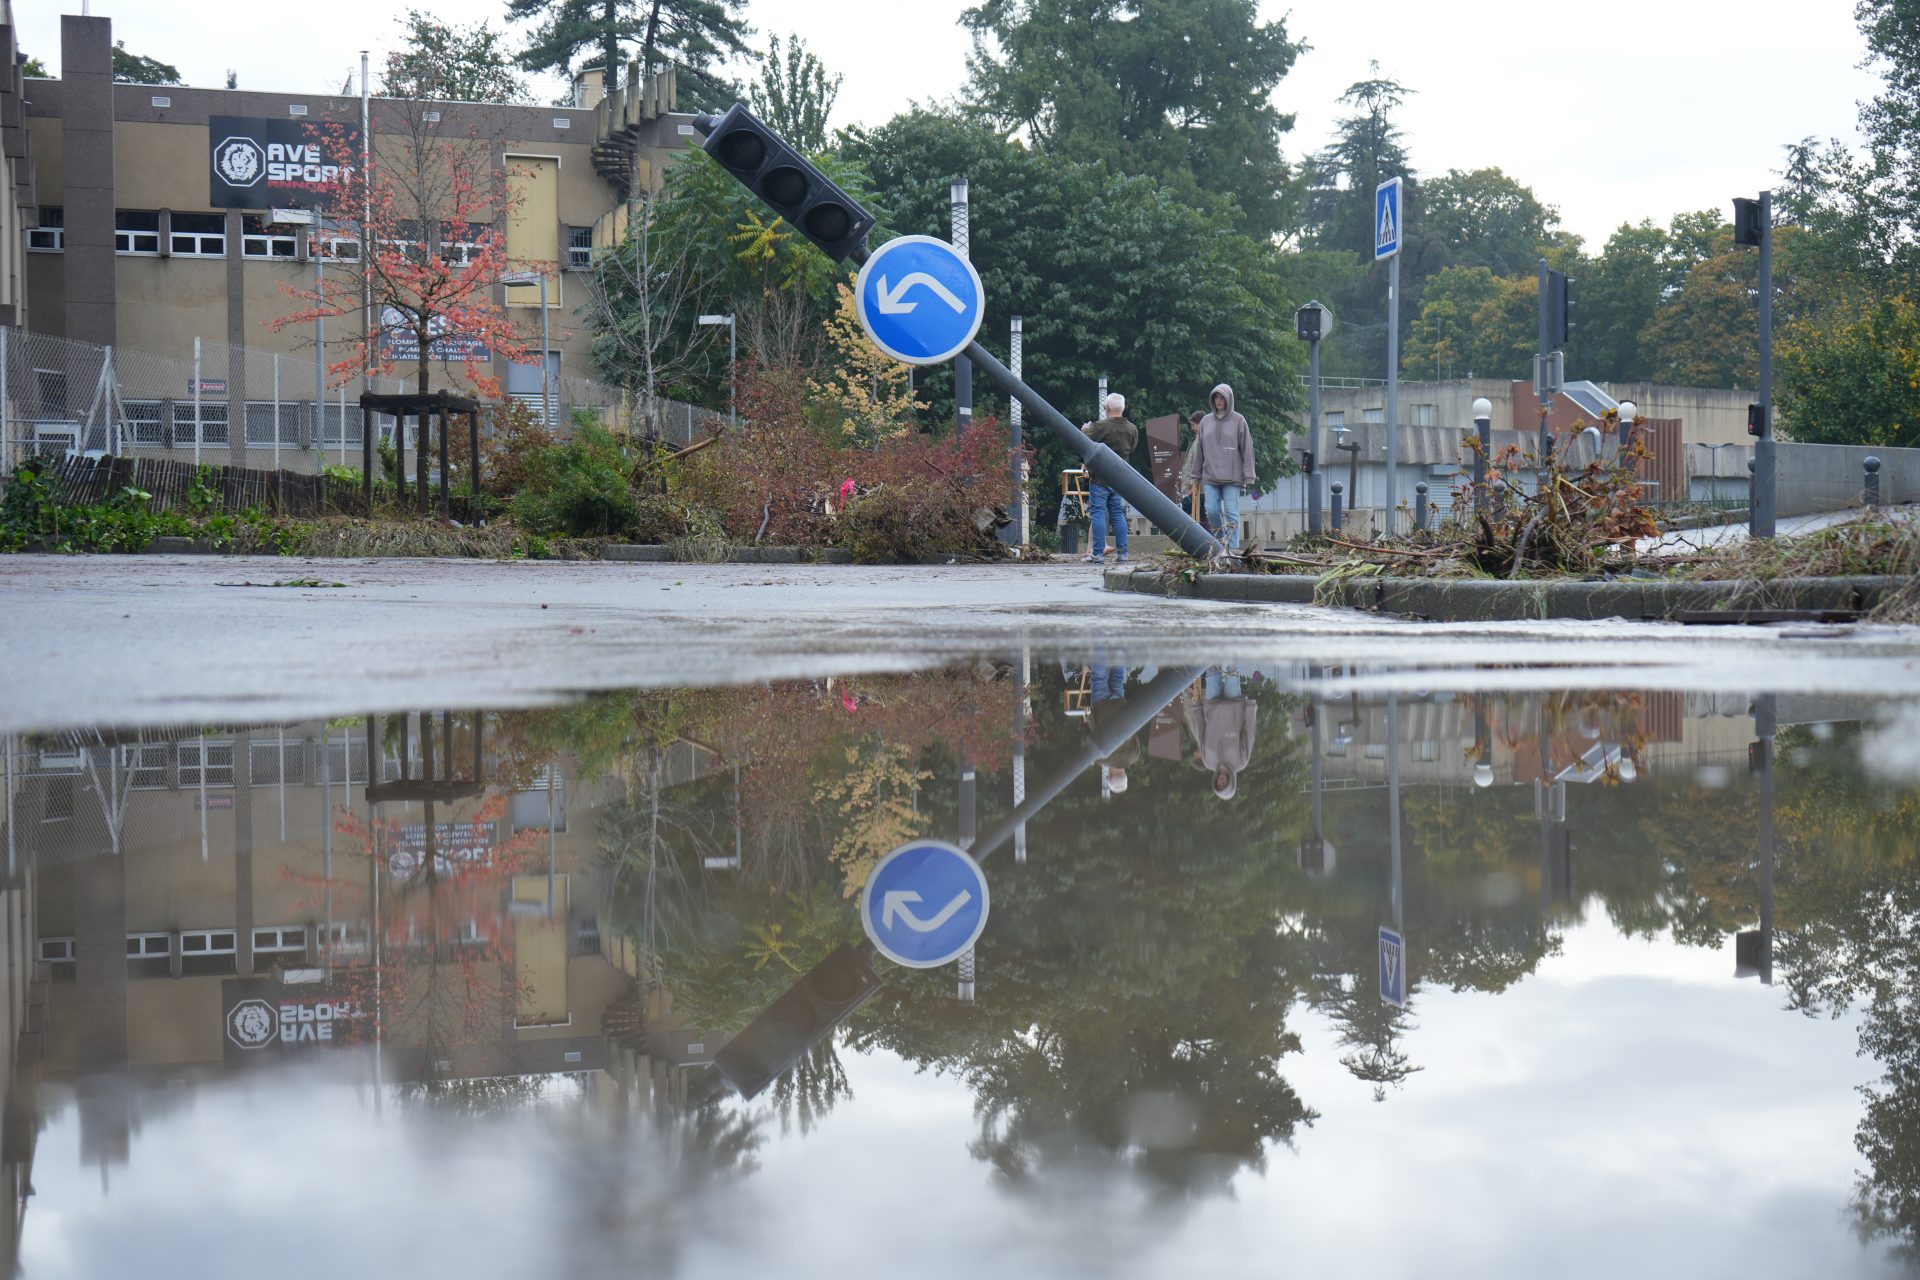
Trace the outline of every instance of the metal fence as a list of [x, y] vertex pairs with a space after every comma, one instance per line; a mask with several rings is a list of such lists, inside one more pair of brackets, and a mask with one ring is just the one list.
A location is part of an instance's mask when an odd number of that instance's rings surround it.
[[[358, 385], [322, 388], [316, 400], [316, 369], [313, 359], [195, 339], [190, 356], [171, 356], [0, 327], [0, 475], [9, 474], [20, 459], [50, 455], [162, 456], [191, 462], [314, 474], [326, 464], [359, 465], [362, 437]], [[630, 393], [589, 378], [563, 374], [548, 387], [548, 421], [563, 435], [580, 411], [616, 430], [644, 437], [649, 416], [659, 436], [681, 446], [694, 442], [717, 412], [662, 399], [651, 416], [640, 411]], [[402, 379], [372, 379], [371, 391], [400, 393], [409, 389]], [[394, 442], [396, 423], [388, 416], [376, 415], [381, 441]], [[542, 392], [514, 394], [540, 419]], [[399, 448], [409, 456], [417, 446], [417, 426], [410, 422]]]

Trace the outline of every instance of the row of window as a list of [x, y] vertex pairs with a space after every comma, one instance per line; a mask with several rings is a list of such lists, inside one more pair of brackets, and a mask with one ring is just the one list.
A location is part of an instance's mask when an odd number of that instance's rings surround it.
[[[1418, 403], [1408, 406], [1407, 424], [1413, 426], [1433, 426], [1437, 424], [1436, 405], [1429, 403], [1423, 404]], [[1384, 424], [1387, 418], [1384, 407], [1362, 409], [1361, 418], [1362, 424]], [[1347, 414], [1343, 411], [1329, 411], [1322, 414], [1323, 424], [1329, 428], [1345, 426]]]
[[[199, 423], [201, 444], [228, 444], [230, 437], [230, 403], [202, 398], [197, 407], [192, 399], [123, 401], [130, 441], [137, 445], [192, 445], [195, 437], [195, 422]], [[281, 445], [298, 445], [303, 423], [311, 423], [311, 410], [307, 402], [249, 401], [242, 406], [246, 445], [271, 448], [277, 435]], [[324, 404], [318, 441], [329, 446], [361, 444], [364, 425], [358, 405]], [[379, 440], [392, 440], [396, 422], [390, 415], [374, 416]], [[417, 447], [419, 425], [415, 420], [407, 424], [407, 447]]]
[[[214, 788], [231, 788], [235, 783], [235, 755], [232, 741], [186, 740], [176, 743], [139, 743], [121, 747], [121, 766], [127, 770], [132, 789], [196, 788], [203, 785]], [[325, 779], [336, 784], [367, 782], [365, 741], [346, 741], [312, 744], [300, 741], [250, 743], [250, 779], [254, 786]]]
[[[165, 234], [169, 256], [220, 258], [227, 255], [227, 219], [223, 213], [175, 212], [168, 218]], [[242, 217], [242, 256], [250, 259], [293, 260], [299, 256], [299, 235], [292, 228], [268, 222], [262, 215], [248, 214]], [[163, 235], [161, 213], [153, 210], [116, 210], [115, 250], [118, 254], [132, 256], [160, 256]], [[485, 224], [468, 224], [463, 228], [446, 227], [441, 238], [441, 257], [448, 262], [464, 265], [480, 252]], [[28, 249], [44, 252], [64, 252], [64, 207], [41, 206], [38, 227], [28, 231]], [[590, 226], [567, 227], [566, 267], [581, 271], [591, 265], [592, 233]], [[401, 238], [390, 242], [411, 258], [424, 261], [425, 247], [416, 225], [401, 224]], [[353, 238], [334, 238], [328, 241], [328, 256], [349, 261], [358, 259], [359, 245]]]
[[[237, 931], [233, 929], [199, 929], [178, 932], [182, 972], [187, 975], [232, 972], [237, 964]], [[174, 934], [167, 932], [136, 932], [125, 935], [125, 956], [132, 976], [169, 976]], [[273, 957], [304, 957], [308, 950], [307, 927], [300, 925], [254, 927], [251, 931], [252, 952], [270, 965]], [[76, 939], [70, 935], [36, 939], [36, 959], [51, 966], [53, 978], [72, 981], [77, 965]], [[320, 940], [338, 955], [354, 955], [366, 951], [366, 932], [348, 924], [319, 927]]]

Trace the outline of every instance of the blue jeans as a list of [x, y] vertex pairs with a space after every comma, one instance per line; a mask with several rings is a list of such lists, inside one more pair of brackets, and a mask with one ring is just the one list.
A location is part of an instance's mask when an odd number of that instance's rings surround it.
[[1112, 526], [1115, 544], [1119, 557], [1125, 557], [1128, 552], [1128, 532], [1124, 503], [1117, 491], [1096, 481], [1090, 484], [1091, 554], [1097, 557], [1104, 555], [1109, 522]]
[[1240, 501], [1242, 487], [1236, 484], [1224, 484], [1204, 483], [1204, 506], [1208, 528], [1231, 550], [1238, 548], [1240, 537]]
[[1096, 704], [1110, 700], [1125, 700], [1128, 669], [1123, 666], [1110, 666], [1096, 665], [1091, 668], [1090, 702]]
[[1216, 668], [1207, 670], [1204, 676], [1203, 685], [1203, 696], [1206, 701], [1239, 700], [1243, 695], [1241, 679], [1236, 670], [1230, 669], [1226, 671]]

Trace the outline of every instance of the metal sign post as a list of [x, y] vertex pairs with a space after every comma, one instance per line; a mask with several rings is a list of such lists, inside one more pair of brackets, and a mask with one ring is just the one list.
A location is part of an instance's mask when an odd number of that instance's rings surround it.
[[[1394, 532], [1397, 503], [1397, 466], [1400, 255], [1404, 230], [1403, 179], [1394, 177], [1376, 187], [1374, 224], [1376, 232], [1375, 260], [1388, 259], [1389, 265], [1387, 331], [1387, 427], [1386, 496], [1383, 505], [1383, 528], [1389, 535]], [[1357, 492], [1349, 500], [1357, 502]]]

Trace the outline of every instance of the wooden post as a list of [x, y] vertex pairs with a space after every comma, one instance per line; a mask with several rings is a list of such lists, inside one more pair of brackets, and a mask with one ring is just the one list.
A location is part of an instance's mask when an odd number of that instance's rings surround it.
[[418, 412], [419, 434], [416, 443], [416, 476], [420, 514], [429, 514], [431, 500], [428, 481], [429, 458], [431, 450], [431, 418], [426, 405], [422, 403]]

